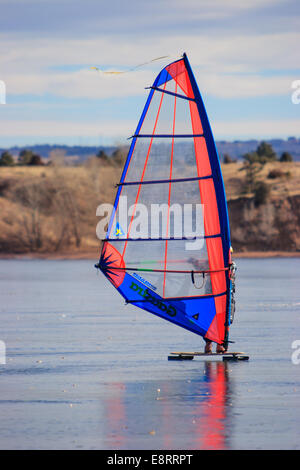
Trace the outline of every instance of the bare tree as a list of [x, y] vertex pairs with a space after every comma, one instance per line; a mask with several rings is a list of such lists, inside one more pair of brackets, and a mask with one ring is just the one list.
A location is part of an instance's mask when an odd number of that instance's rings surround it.
[[54, 170], [54, 178], [55, 196], [53, 202], [56, 208], [55, 212], [56, 214], [56, 219], [59, 223], [57, 228], [59, 232], [58, 234], [57, 249], [67, 240], [70, 240], [70, 236], [74, 237], [76, 247], [80, 247], [82, 238], [81, 222], [81, 214], [79, 210], [79, 199], [80, 195], [73, 180], [65, 177], [65, 171], [60, 171], [60, 167], [56, 167]]
[[18, 236], [31, 251], [36, 251], [42, 248], [44, 244], [44, 229], [43, 224], [42, 209], [45, 204], [45, 195], [41, 190], [40, 184], [34, 182], [30, 182], [16, 189], [16, 194], [18, 199], [24, 207], [23, 213], [21, 217], [22, 225], [24, 231], [18, 234]]

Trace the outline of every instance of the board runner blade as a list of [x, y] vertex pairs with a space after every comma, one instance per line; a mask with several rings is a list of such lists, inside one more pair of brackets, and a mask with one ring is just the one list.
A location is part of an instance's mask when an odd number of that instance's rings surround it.
[[215, 355], [219, 356], [230, 355], [242, 355], [246, 353], [242, 352], [227, 352], [229, 351], [222, 353], [212, 353], [196, 352], [190, 352], [180, 351], [178, 352], [172, 352], [169, 354], [174, 355], [184, 355], [203, 356], [210, 356]]
[[202, 352], [185, 352], [182, 351], [178, 352], [171, 352], [169, 356], [168, 355], [168, 360], [184, 360], [193, 359], [195, 356], [208, 358], [209, 357], [222, 357], [223, 360], [249, 360], [249, 355], [248, 355], [243, 352], [236, 352], [214, 353], [209, 353], [209, 354]]
[[194, 356], [192, 355], [169, 355], [168, 358], [168, 360], [178, 361], [179, 359], [179, 361], [184, 360], [193, 360], [194, 358]]

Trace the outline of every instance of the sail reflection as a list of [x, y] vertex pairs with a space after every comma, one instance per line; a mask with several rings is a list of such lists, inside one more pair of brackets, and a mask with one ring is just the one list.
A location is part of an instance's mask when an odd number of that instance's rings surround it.
[[229, 448], [232, 410], [230, 376], [227, 362], [211, 361], [205, 361], [199, 368], [190, 370], [188, 380], [186, 371], [182, 380], [167, 379], [124, 384], [120, 383], [108, 384], [109, 390], [109, 396], [104, 403], [103, 439], [105, 443], [105, 448], [112, 449], [212, 449], [220, 450]]
[[126, 448], [125, 444], [126, 440], [126, 433], [123, 432], [126, 428], [126, 419], [124, 401], [124, 395], [126, 394], [125, 387], [124, 383], [114, 383], [109, 385], [110, 396], [105, 402], [105, 411], [106, 415], [105, 422], [105, 440], [110, 443], [110, 448], [121, 449]]
[[200, 440], [201, 446], [206, 449], [216, 449], [214, 450], [226, 449], [227, 445], [226, 444], [227, 417], [229, 404], [228, 401], [229, 397], [228, 388], [228, 363], [226, 362], [206, 362], [206, 376], [209, 387], [209, 391], [208, 400], [204, 403], [203, 418], [203, 424], [202, 429], [203, 433]]

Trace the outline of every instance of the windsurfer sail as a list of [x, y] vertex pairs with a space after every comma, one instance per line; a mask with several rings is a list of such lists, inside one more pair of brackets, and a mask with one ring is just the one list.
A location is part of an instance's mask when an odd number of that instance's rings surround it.
[[[186, 54], [182, 58], [166, 66], [159, 74], [151, 87], [147, 101], [132, 140], [119, 185], [106, 236], [103, 242], [99, 264], [96, 265], [125, 299], [129, 303], [155, 314], [205, 338], [227, 347], [229, 330], [232, 288], [230, 277], [230, 234], [226, 199], [218, 155], [206, 111]], [[194, 242], [187, 243], [188, 236], [174, 231], [171, 208], [200, 203], [203, 208], [203, 230], [193, 235]], [[142, 232], [138, 237], [131, 235], [141, 203], [149, 209], [151, 205], [164, 204], [168, 208], [155, 219], [159, 229], [154, 237]], [[128, 224], [124, 222], [121, 200], [125, 196], [131, 208]]]

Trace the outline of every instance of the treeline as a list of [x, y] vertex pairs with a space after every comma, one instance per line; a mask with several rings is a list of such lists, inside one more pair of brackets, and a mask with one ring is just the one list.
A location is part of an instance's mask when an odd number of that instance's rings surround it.
[[[245, 178], [242, 193], [246, 194], [249, 193], [253, 195], [255, 205], [257, 206], [266, 202], [271, 190], [271, 185], [259, 179], [260, 174], [263, 169], [265, 164], [278, 161], [283, 163], [293, 161], [291, 154], [287, 152], [283, 152], [279, 158], [271, 144], [264, 141], [260, 143], [255, 151], [247, 153], [243, 155], [243, 163], [242, 167], [239, 171], [245, 172]], [[280, 169], [272, 169], [267, 176], [268, 179], [289, 178], [291, 175], [289, 171], [285, 172]], [[233, 162], [228, 155], [225, 155], [223, 161], [227, 164]]]
[[[28, 149], [23, 149], [19, 154], [17, 159], [8, 151], [1, 152], [0, 161], [0, 166], [36, 166], [57, 164], [57, 155], [60, 155], [60, 164], [64, 159], [64, 152], [57, 151], [53, 151], [52, 153], [53, 159], [50, 153], [50, 159], [45, 163], [40, 155]], [[99, 163], [106, 166], [119, 166], [124, 165], [127, 154], [128, 149], [123, 147], [118, 147], [110, 156], [103, 150], [99, 150], [95, 157], [91, 157], [84, 162], [88, 164], [90, 160], [94, 160]]]
[[[259, 144], [257, 148], [254, 152], [250, 152], [243, 155], [243, 161], [251, 161], [253, 164], [254, 162], [265, 163], [274, 161], [287, 162], [292, 162], [294, 157], [288, 152], [282, 152], [280, 158], [273, 149], [272, 145], [264, 141]], [[232, 163], [236, 163], [238, 160], [231, 158], [229, 154], [224, 154], [223, 159], [223, 163], [227, 164]]]
[[[28, 165], [32, 166], [49, 165], [53, 164], [56, 158], [52, 159], [51, 154], [58, 155], [56, 154], [64, 155], [65, 151], [55, 151], [50, 152], [50, 159], [45, 163], [42, 157], [38, 154], [29, 149], [22, 149], [16, 159], [10, 151], [6, 150], [1, 153], [0, 158], [0, 166], [24, 166]], [[243, 155], [243, 160], [253, 163], [255, 162], [262, 163], [266, 163], [271, 161], [292, 162], [294, 157], [288, 152], [284, 152], [278, 157], [271, 144], [265, 142], [261, 142], [255, 151]], [[124, 163], [127, 155], [128, 149], [127, 147], [119, 147], [113, 151], [111, 155], [108, 155], [106, 151], [102, 149], [98, 151], [95, 155], [97, 161], [104, 165], [120, 166]], [[235, 163], [238, 161], [232, 158], [229, 154], [225, 153], [223, 157], [223, 164]], [[86, 163], [91, 159], [95, 157], [90, 157], [84, 162]]]
[[123, 147], [119, 147], [113, 152], [111, 156], [108, 156], [106, 152], [104, 150], [100, 150], [96, 155], [96, 161], [97, 161], [104, 165], [111, 166], [124, 166], [127, 155], [128, 149]]
[[15, 160], [12, 154], [8, 151], [6, 151], [2, 152], [0, 159], [0, 166], [5, 166], [26, 165], [37, 166], [44, 165], [44, 163], [40, 155], [39, 155], [35, 153], [30, 150], [24, 149], [19, 154], [17, 162]]

